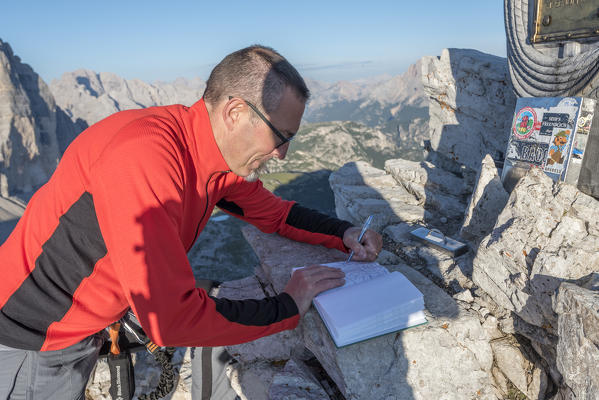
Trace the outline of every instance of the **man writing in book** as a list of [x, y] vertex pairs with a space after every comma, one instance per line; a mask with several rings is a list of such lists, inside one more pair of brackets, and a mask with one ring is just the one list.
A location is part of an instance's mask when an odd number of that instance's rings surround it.
[[369, 230], [359, 244], [360, 228], [276, 197], [263, 188], [258, 176], [262, 167], [271, 157], [284, 158], [298, 129], [309, 92], [301, 76], [287, 60], [269, 47], [253, 46], [230, 54], [212, 70], [203, 98], [190, 107], [177, 105], [119, 112], [88, 128], [69, 146], [50, 181], [34, 195], [18, 225], [0, 249], [0, 364], [0, 398], [16, 398], [27, 393], [36, 398], [81, 398], [102, 342], [100, 332], [131, 308], [152, 341], [161, 346], [202, 346], [201, 357], [194, 358], [194, 398], [234, 399], [234, 394], [222, 379], [222, 361], [211, 375], [212, 379], [198, 379], [201, 368], [223, 355], [219, 347], [205, 353], [204, 349], [245, 342], [295, 327], [317, 293], [343, 284], [343, 273], [336, 269], [315, 265], [293, 274], [283, 293], [260, 300], [235, 301], [210, 297], [204, 289], [197, 289], [187, 255], [215, 206], [268, 232], [276, 232], [291, 239], [356, 253], [353, 260], [374, 260], [382, 247], [381, 235]]

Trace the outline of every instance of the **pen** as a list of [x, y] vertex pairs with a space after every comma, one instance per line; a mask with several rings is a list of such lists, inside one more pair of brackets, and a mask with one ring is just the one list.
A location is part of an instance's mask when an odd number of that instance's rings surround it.
[[[359, 236], [358, 238], [358, 242], [361, 243], [361, 241], [373, 218], [373, 215], [370, 215], [366, 220], [363, 226]], [[354, 254], [354, 250], [352, 250], [348, 258], [344, 263], [348, 263], [352, 258]]]

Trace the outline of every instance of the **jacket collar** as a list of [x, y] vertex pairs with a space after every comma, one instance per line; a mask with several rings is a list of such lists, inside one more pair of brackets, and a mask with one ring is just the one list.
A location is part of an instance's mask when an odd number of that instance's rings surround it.
[[187, 140], [198, 171], [204, 174], [219, 171], [229, 171], [229, 167], [224, 159], [220, 150], [215, 140], [208, 113], [204, 100], [200, 99], [189, 108], [189, 125], [186, 130]]

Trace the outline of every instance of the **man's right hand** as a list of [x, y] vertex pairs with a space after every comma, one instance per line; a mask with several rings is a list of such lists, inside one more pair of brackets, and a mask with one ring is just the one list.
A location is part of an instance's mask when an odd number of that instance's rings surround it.
[[320, 293], [329, 289], [341, 286], [345, 283], [344, 273], [341, 269], [318, 265], [312, 265], [295, 271], [292, 275], [284, 290], [287, 293], [293, 298], [298, 308], [301, 317], [306, 313], [310, 306], [313, 298]]

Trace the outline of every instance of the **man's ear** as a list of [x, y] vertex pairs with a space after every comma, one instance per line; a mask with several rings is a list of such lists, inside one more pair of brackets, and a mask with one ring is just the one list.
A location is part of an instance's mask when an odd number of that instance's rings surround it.
[[240, 122], [244, 110], [245, 104], [240, 99], [236, 98], [232, 98], [227, 101], [224, 105], [222, 109], [222, 115], [223, 121], [228, 131], [234, 130]]

